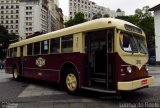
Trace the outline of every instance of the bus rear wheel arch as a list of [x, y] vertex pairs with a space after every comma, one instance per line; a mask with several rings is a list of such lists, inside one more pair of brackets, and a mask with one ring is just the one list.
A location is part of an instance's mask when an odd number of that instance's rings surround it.
[[64, 81], [65, 88], [69, 94], [77, 94], [79, 91], [79, 80], [76, 70], [74, 68], [70, 68], [68, 69], [67, 69], [65, 74]]
[[79, 77], [77, 68], [71, 63], [67, 63], [63, 65], [61, 69], [61, 73], [60, 78], [61, 87], [66, 90], [69, 94], [78, 94], [80, 85], [79, 82]]
[[13, 68], [13, 78], [14, 80], [18, 80], [20, 76], [20, 74], [17, 67], [15, 65]]

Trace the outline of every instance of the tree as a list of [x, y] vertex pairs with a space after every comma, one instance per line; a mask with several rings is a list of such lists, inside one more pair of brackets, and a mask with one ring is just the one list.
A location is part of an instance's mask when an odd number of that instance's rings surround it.
[[77, 12], [72, 20], [72, 18], [63, 24], [66, 26], [67, 27], [68, 27], [78, 24], [88, 21], [84, 18], [84, 14], [82, 12], [78, 12], [78, 14]]
[[7, 30], [1, 25], [0, 26], [0, 59], [4, 59], [6, 54], [6, 50], [8, 47], [8, 46], [12, 41], [17, 39], [19, 37], [13, 33], [11, 34], [9, 34]]
[[136, 8], [135, 13], [136, 14], [128, 16], [116, 17], [119, 19], [125, 20], [134, 24], [141, 28], [142, 28], [142, 29], [145, 33], [146, 35], [147, 45], [149, 49], [154, 48], [155, 48], [155, 41], [154, 26], [154, 19], [150, 12], [144, 11], [142, 10], [144, 9], [137, 9]]
[[108, 14], [104, 14], [103, 17], [105, 18], [109, 18], [111, 16]]
[[122, 12], [120, 8], [119, 8], [115, 11], [118, 12]]
[[91, 18], [94, 19], [102, 18], [102, 14], [100, 12], [96, 14]]

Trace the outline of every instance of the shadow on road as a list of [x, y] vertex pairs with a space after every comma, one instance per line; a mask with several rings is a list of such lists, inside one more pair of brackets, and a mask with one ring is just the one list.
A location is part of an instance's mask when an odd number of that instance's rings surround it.
[[[90, 99], [94, 101], [107, 102], [113, 102], [117, 103], [122, 102], [144, 102], [148, 100], [148, 99], [152, 101], [154, 97], [154, 95], [157, 95], [153, 93], [152, 92], [152, 88], [144, 88], [144, 89], [133, 92], [127, 92], [119, 94], [114, 94], [97, 92], [93, 91], [85, 90], [81, 90], [79, 94], [75, 96], [68, 94], [69, 97], [73, 97], [72, 96], [76, 98], [85, 98]], [[47, 88], [55, 90], [62, 92], [64, 92], [63, 88], [62, 90], [61, 88], [58, 84], [44, 81], [32, 79], [25, 78], [21, 78], [19, 82], [24, 82], [23, 87], [27, 87], [29, 83], [30, 84], [34, 84], [40, 86], [44, 88]], [[158, 89], [159, 88], [156, 88], [156, 92]]]

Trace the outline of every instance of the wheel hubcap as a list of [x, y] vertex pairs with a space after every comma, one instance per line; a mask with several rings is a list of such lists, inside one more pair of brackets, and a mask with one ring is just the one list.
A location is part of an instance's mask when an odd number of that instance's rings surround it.
[[14, 78], [17, 79], [18, 78], [18, 74], [17, 69], [14, 69]]
[[74, 91], [76, 89], [77, 85], [77, 79], [75, 75], [71, 73], [67, 75], [66, 79], [66, 83], [67, 87], [70, 91]]

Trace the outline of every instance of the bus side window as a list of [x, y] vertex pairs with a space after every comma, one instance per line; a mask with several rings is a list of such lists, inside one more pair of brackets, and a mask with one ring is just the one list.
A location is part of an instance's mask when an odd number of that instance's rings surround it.
[[42, 41], [41, 44], [41, 54], [48, 54], [49, 48], [49, 40], [44, 40], [46, 41]]
[[34, 55], [36, 55], [40, 54], [40, 42], [35, 42], [34, 45]]
[[13, 50], [12, 57], [16, 57], [17, 55], [17, 48], [13, 48]]
[[32, 55], [33, 48], [33, 44], [28, 44], [27, 47], [27, 55]]
[[60, 53], [60, 38], [53, 38], [55, 39], [51, 39], [50, 42], [50, 53]]
[[13, 53], [12, 48], [8, 49], [10, 50], [10, 55], [9, 53], [11, 59], [12, 56], [12, 51]]
[[10, 56], [10, 49], [8, 49], [7, 52], [7, 58], [11, 57]]
[[67, 53], [73, 52], [73, 36], [71, 35], [67, 36], [62, 37], [62, 47], [61, 48], [62, 52]]

